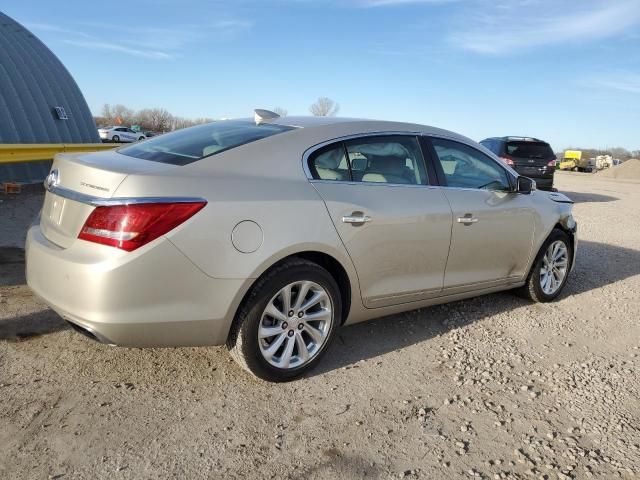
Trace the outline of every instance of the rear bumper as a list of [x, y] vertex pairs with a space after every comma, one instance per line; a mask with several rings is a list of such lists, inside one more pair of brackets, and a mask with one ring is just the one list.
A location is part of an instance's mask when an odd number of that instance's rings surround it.
[[553, 188], [554, 176], [553, 174], [549, 175], [540, 176], [530, 175], [524, 175], [535, 181], [538, 189], [545, 190], [550, 190]]
[[552, 190], [553, 186], [553, 177], [541, 177], [535, 178], [537, 177], [531, 177], [536, 183], [537, 188], [538, 188], [542, 190]]
[[26, 244], [26, 276], [29, 287], [63, 318], [89, 332], [96, 339], [104, 343], [131, 347], [219, 345], [225, 343], [232, 320], [249, 280], [215, 279], [207, 276], [166, 239], [160, 239], [134, 252], [124, 252], [108, 247], [78, 240], [66, 249], [59, 248], [44, 237], [38, 224], [29, 229]]
[[528, 168], [517, 165], [515, 169], [519, 174], [528, 177], [532, 179], [536, 182], [537, 187], [543, 190], [551, 190], [553, 187], [554, 176], [555, 170], [550, 168], [549, 168], [543, 173], [536, 168], [534, 173]]

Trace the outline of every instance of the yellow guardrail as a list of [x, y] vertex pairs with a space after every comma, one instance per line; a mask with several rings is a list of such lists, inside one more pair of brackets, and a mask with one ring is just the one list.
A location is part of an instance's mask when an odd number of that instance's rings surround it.
[[55, 154], [63, 152], [71, 153], [88, 152], [113, 149], [121, 145], [114, 143], [90, 143], [86, 144], [0, 144], [0, 165], [3, 164], [28, 162], [48, 160], [52, 160]]

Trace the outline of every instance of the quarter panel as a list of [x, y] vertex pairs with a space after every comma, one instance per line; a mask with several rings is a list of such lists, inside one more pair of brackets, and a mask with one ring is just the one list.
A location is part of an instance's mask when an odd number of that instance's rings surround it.
[[[118, 193], [123, 195], [142, 190], [153, 196], [163, 191], [165, 196], [180, 192], [203, 197], [208, 201], [206, 207], [184, 224], [167, 234], [167, 238], [204, 272], [211, 277], [240, 279], [255, 278], [280, 258], [301, 251], [315, 250], [330, 254], [348, 269], [350, 261], [328, 215], [324, 204], [317, 193], [305, 178], [295, 179], [264, 178], [230, 173], [222, 178], [155, 178], [130, 176]], [[239, 223], [248, 220], [257, 224], [263, 232], [263, 241], [254, 252], [244, 253], [234, 247], [232, 238], [233, 230]]]

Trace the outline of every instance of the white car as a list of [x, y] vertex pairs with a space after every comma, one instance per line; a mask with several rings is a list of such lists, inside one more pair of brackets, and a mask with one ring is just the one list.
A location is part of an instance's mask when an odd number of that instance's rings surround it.
[[118, 143], [129, 143], [147, 139], [143, 132], [137, 132], [128, 127], [115, 126], [111, 127], [106, 127], [100, 128], [97, 130], [102, 141], [106, 141]]

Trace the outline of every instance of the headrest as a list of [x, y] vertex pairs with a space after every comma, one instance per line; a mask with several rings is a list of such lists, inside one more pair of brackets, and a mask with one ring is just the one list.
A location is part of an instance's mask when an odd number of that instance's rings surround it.
[[322, 153], [316, 158], [315, 163], [316, 168], [333, 169], [337, 169], [344, 156], [344, 151], [340, 148], [334, 148]]

